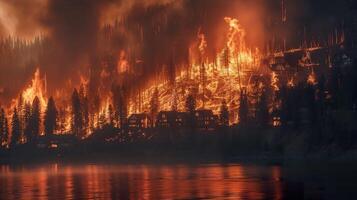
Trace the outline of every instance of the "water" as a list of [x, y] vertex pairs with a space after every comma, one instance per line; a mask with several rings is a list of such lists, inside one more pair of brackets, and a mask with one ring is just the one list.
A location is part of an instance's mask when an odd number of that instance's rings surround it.
[[[104, 164], [68, 165], [62, 164], [50, 164], [37, 166], [19, 166], [13, 167], [6, 165], [0, 165], [0, 199], [278, 199], [323, 199], [334, 198], [338, 193], [331, 192], [332, 196], [327, 192], [328, 188], [325, 180], [314, 179], [308, 183], [297, 178], [304, 176], [292, 170], [286, 172], [282, 167], [276, 166], [230, 164], [180, 165], [126, 165]], [[289, 180], [284, 176], [290, 176], [291, 171], [298, 176]], [[347, 185], [347, 191], [354, 191], [355, 185]], [[331, 188], [337, 188], [333, 184]]]

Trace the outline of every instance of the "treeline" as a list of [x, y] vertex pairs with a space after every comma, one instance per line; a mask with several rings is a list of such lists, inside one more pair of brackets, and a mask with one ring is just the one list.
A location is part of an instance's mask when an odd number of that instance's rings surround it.
[[13, 66], [22, 66], [32, 62], [38, 61], [40, 55], [42, 55], [46, 50], [45, 48], [47, 41], [44, 37], [37, 37], [30, 41], [11, 37], [5, 38], [0, 38], [0, 67], [3, 68], [8, 65]]
[[[328, 137], [332, 141], [341, 132], [347, 132], [351, 135], [350, 122], [356, 119], [357, 101], [357, 69], [356, 62], [346, 58], [344, 53], [336, 56], [332, 66], [327, 72], [319, 74], [315, 85], [306, 81], [293, 86], [282, 86], [272, 95], [267, 85], [256, 98], [254, 104], [250, 104], [252, 96], [245, 89], [241, 89], [239, 105], [237, 110], [240, 128], [250, 126], [263, 128], [277, 126], [283, 130], [290, 131], [312, 130], [316, 133], [314, 141], [320, 141]], [[111, 91], [112, 100], [104, 111], [100, 110], [101, 99], [98, 95], [92, 94], [89, 85], [87, 89], [83, 86], [73, 91], [71, 99], [70, 115], [63, 115], [62, 109], [58, 109], [53, 98], [49, 98], [44, 110], [41, 110], [40, 100], [36, 96], [32, 103], [24, 102], [20, 94], [17, 104], [10, 113], [6, 114], [4, 108], [0, 109], [0, 139], [2, 147], [12, 147], [23, 144], [35, 144], [40, 135], [52, 135], [68, 131], [80, 139], [84, 139], [92, 132], [110, 127], [123, 133], [128, 133], [128, 90], [120, 85], [113, 85]], [[185, 107], [187, 122], [186, 126], [194, 132], [197, 122], [195, 117], [196, 105], [195, 94], [191, 93], [186, 98]], [[150, 100], [150, 107], [147, 114], [151, 117], [153, 127], [160, 109], [158, 89], [155, 89]], [[227, 103], [223, 99], [218, 116], [217, 126], [229, 127], [230, 114]], [[64, 128], [66, 121], [70, 118], [70, 129]], [[326, 132], [333, 132], [334, 136], [326, 136]], [[173, 105], [172, 110], [177, 112], [177, 106]], [[64, 116], [68, 118], [64, 120], [60, 118]], [[343, 118], [341, 124], [340, 114]]]
[[55, 103], [52, 97], [48, 100], [48, 103], [46, 109], [44, 112], [44, 118], [42, 115], [41, 107], [39, 98], [35, 97], [32, 103], [25, 103], [20, 95], [20, 97], [18, 101], [18, 105], [13, 108], [12, 114], [8, 116], [5, 112], [4, 108], [1, 108], [0, 123], [0, 135], [1, 147], [7, 148], [8, 147], [14, 147], [26, 143], [35, 145], [38, 138], [41, 134], [43, 129], [45, 135], [50, 135], [54, 134], [56, 129], [57, 123], [57, 111]]

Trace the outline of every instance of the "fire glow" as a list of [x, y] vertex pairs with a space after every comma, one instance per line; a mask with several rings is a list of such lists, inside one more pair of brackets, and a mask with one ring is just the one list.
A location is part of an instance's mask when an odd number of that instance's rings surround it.
[[[197, 41], [193, 47], [200, 55], [190, 55], [191, 63], [186, 67], [177, 69], [172, 81], [168, 81], [166, 76], [159, 75], [155, 76], [142, 88], [136, 92], [127, 93], [121, 92], [121, 102], [127, 102], [127, 108], [121, 113], [116, 115], [114, 110], [115, 105], [114, 94], [105, 90], [98, 89], [98, 97], [91, 97], [87, 94], [90, 86], [90, 77], [81, 76], [81, 82], [78, 93], [82, 103], [90, 101], [97, 105], [99, 109], [87, 105], [86, 111], [89, 117], [83, 123], [89, 127], [84, 130], [83, 139], [98, 128], [102, 128], [103, 124], [112, 124], [119, 127], [119, 121], [112, 118], [118, 118], [122, 115], [128, 116], [135, 113], [149, 113], [153, 94], [157, 89], [159, 102], [158, 110], [163, 111], [175, 110], [180, 111], [185, 111], [185, 100], [188, 95], [193, 94], [197, 102], [196, 108], [200, 110], [205, 109], [212, 110], [214, 114], [219, 114], [222, 102], [226, 102], [230, 113], [229, 122], [233, 124], [239, 123], [238, 114], [240, 96], [243, 92], [251, 95], [249, 104], [256, 104], [258, 96], [268, 89], [275, 93], [280, 90], [281, 84], [279, 73], [272, 70], [262, 61], [270, 56], [264, 54], [256, 47], [249, 47], [246, 43], [247, 33], [237, 19], [229, 17], [224, 17], [227, 29], [227, 34], [223, 35], [225, 43], [211, 62], [207, 57], [207, 50], [210, 46], [206, 39], [205, 33], [200, 29], [197, 35]], [[40, 102], [41, 112], [45, 112], [48, 101], [46, 82], [46, 76], [41, 77], [40, 70], [37, 69], [30, 84], [20, 94], [25, 104], [31, 104], [37, 96]], [[55, 133], [62, 134], [71, 132], [73, 117], [69, 99], [65, 100], [63, 93], [71, 93], [65, 89], [54, 96], [57, 103], [58, 115], [58, 126]], [[120, 50], [116, 65], [116, 75], [120, 86], [125, 85], [127, 77], [132, 75], [133, 69], [129, 62], [125, 50]], [[307, 52], [301, 59], [301, 65], [311, 68], [314, 66]], [[316, 75], [312, 69], [306, 81], [313, 86], [317, 84]], [[109, 79], [111, 74], [103, 69], [100, 73], [100, 79]], [[287, 87], [294, 87], [294, 76], [290, 76], [286, 83]], [[16, 97], [12, 102], [11, 110], [20, 103]], [[280, 105], [274, 102], [270, 99], [270, 110]], [[274, 59], [284, 54], [276, 51], [273, 55]], [[312, 47], [307, 51], [319, 49], [321, 47]], [[303, 49], [296, 49], [291, 51], [300, 51]], [[139, 63], [143, 61], [135, 61]]]

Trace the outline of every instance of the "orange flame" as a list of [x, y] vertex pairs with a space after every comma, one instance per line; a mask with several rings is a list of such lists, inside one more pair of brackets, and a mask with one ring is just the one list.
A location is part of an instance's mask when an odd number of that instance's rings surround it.
[[46, 108], [47, 100], [45, 95], [46, 93], [46, 79], [41, 79], [40, 75], [40, 71], [41, 70], [37, 69], [32, 80], [30, 85], [23, 91], [22, 95], [24, 102], [31, 105], [35, 97], [38, 97], [40, 102], [40, 106], [42, 111]]

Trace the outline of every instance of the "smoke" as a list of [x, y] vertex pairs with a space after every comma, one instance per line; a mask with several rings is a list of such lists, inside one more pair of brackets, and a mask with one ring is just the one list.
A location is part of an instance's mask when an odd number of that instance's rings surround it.
[[[247, 34], [247, 43], [253, 47], [264, 47], [266, 38], [276, 33], [266, 24], [274, 24], [281, 17], [280, 4], [281, 0], [224, 0], [220, 1], [216, 0], [30, 0], [0, 0], [0, 36], [14, 35], [21, 38], [30, 39], [42, 34], [47, 37], [45, 49], [37, 63], [30, 65], [31, 69], [26, 70], [28, 77], [35, 71], [35, 67], [40, 66], [42, 73], [46, 73], [50, 90], [60, 87], [68, 80], [79, 81], [79, 74], [87, 73], [91, 58], [98, 56], [103, 45], [99, 39], [104, 25], [120, 22], [121, 30], [115, 34], [109, 44], [111, 52], [115, 55], [121, 50], [126, 50], [133, 64], [137, 60], [143, 60], [142, 71], [147, 78], [154, 72], [162, 70], [163, 66], [174, 63], [178, 65], [189, 62], [189, 48], [197, 39], [197, 33], [199, 29], [205, 34], [208, 44], [207, 53], [211, 60], [223, 47], [226, 37], [227, 25], [222, 18], [227, 16], [237, 18], [246, 30]], [[318, 16], [315, 12], [319, 6], [310, 0], [287, 1], [288, 19], [297, 24], [301, 21], [309, 20]], [[326, 3], [319, 0], [325, 11], [323, 16], [328, 16], [332, 8], [325, 5]], [[18, 79], [17, 73], [7, 75], [12, 79]], [[25, 66], [11, 66], [20, 70]], [[337, 6], [337, 0], [331, 5]]]
[[[50, 66], [62, 71], [60, 72], [63, 74], [74, 73], [79, 70], [73, 68], [81, 67], [83, 59], [86, 59], [95, 53], [96, 47], [96, 40], [99, 30], [99, 20], [101, 8], [104, 4], [104, 1], [87, 0], [73, 0], [69, 1], [57, 0], [49, 0], [48, 2], [46, 18], [42, 19], [42, 23], [48, 30], [48, 36], [53, 45], [52, 55], [49, 56], [50, 60], [45, 64], [54, 66]], [[54, 75], [60, 71], [51, 70], [51, 72], [55, 71]]]
[[41, 20], [45, 15], [46, 10], [47, 0], [33, 0], [29, 1], [23, 0], [0, 0], [0, 31], [2, 26], [2, 32], [0, 32], [0, 36], [14, 35], [22, 38], [29, 39], [40, 34], [44, 34], [46, 32], [46, 28], [41, 25]]
[[[62, 80], [58, 80], [58, 74], [63, 74], [67, 77], [71, 77], [74, 82], [78, 82], [80, 73], [82, 75], [89, 71], [87, 65], [92, 65], [91, 60], [98, 57], [101, 53], [98, 48], [102, 44], [98, 44], [102, 28], [106, 20], [115, 19], [125, 16], [131, 15], [131, 13], [138, 4], [146, 9], [152, 6], [160, 6], [171, 5], [174, 1], [170, 0], [123, 1], [121, 0], [73, 0], [69, 1], [57, 0], [48, 0], [47, 5], [47, 12], [46, 17], [42, 20], [42, 24], [48, 31], [48, 36], [54, 44], [52, 54], [46, 57], [51, 58], [44, 63], [45, 68], [50, 67], [50, 71], [46, 69], [48, 77], [52, 78], [58, 82], [62, 82]], [[138, 23], [134, 19], [133, 24]], [[58, 84], [52, 84], [55, 88]], [[178, 1], [175, 1], [176, 6]]]

